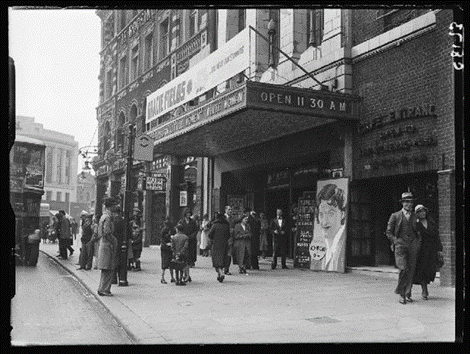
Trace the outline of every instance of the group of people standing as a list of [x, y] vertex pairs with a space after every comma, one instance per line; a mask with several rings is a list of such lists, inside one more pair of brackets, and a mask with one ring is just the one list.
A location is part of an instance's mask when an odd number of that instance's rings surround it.
[[[225, 206], [225, 213], [217, 213], [213, 220], [209, 220], [208, 216], [204, 215], [200, 228], [192, 217], [192, 211], [186, 207], [183, 212], [183, 217], [174, 227], [169, 218], [166, 219], [161, 234], [162, 284], [167, 284], [165, 277], [165, 270], [170, 269], [171, 282], [181, 285], [191, 282], [190, 269], [195, 264], [197, 255], [197, 235], [199, 230], [201, 235], [200, 246], [203, 255], [211, 254], [213, 266], [217, 273], [217, 280], [222, 283], [226, 275], [231, 275], [230, 268], [231, 263], [238, 265], [239, 274], [247, 274], [247, 269], [259, 270], [258, 256], [265, 257], [268, 249], [268, 232], [273, 235], [273, 260], [271, 266], [272, 270], [277, 267], [277, 258], [281, 256], [281, 264], [283, 269], [288, 269], [286, 263], [287, 245], [289, 225], [281, 209], [277, 209], [275, 218], [269, 222], [263, 212], [258, 217], [257, 213], [248, 208], [244, 209], [243, 215], [239, 218], [235, 218], [232, 214], [232, 206]], [[184, 262], [181, 279], [175, 278], [176, 266], [180, 261]]]
[[399, 270], [398, 284], [394, 292], [399, 295], [399, 301], [402, 305], [408, 302], [413, 302], [412, 295], [412, 285], [417, 284], [421, 285], [422, 293], [422, 298], [426, 301], [429, 297], [428, 284], [435, 279], [436, 272], [442, 264], [443, 258], [442, 252], [443, 248], [438, 235], [438, 230], [436, 224], [428, 215], [428, 210], [424, 205], [420, 204], [413, 208], [415, 199], [410, 191], [402, 194], [401, 201], [403, 208], [399, 211], [392, 214], [387, 225], [386, 234], [391, 243], [394, 252], [396, 265]]

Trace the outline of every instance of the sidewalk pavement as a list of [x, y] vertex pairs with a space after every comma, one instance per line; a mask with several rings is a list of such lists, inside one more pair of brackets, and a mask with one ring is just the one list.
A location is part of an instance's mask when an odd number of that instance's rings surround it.
[[368, 275], [354, 272], [342, 273], [315, 272], [308, 270], [293, 269], [291, 262], [288, 270], [270, 269], [270, 259], [260, 259], [260, 270], [249, 270], [247, 275], [238, 274], [236, 266], [231, 266], [232, 275], [226, 276], [223, 283], [218, 282], [210, 258], [198, 256], [195, 268], [190, 268], [192, 282], [183, 287], [170, 283], [169, 271], [165, 273], [168, 284], [161, 284], [161, 265], [160, 250], [158, 246], [144, 247], [141, 258], [142, 272], [128, 271], [128, 287], [112, 286], [113, 297], [101, 297], [96, 294], [100, 278], [100, 270], [78, 270], [79, 245], [75, 241], [75, 253], [65, 261], [57, 259], [58, 245], [40, 243], [40, 250], [56, 261], [78, 279], [112, 314], [138, 344], [183, 344], [256, 343], [376, 342], [455, 342], [455, 288], [440, 287], [438, 281], [429, 285], [430, 298], [426, 301], [421, 299], [421, 291], [419, 286], [413, 288], [414, 303], [400, 304], [394, 290], [397, 281], [396, 274], [384, 276], [368, 271]]

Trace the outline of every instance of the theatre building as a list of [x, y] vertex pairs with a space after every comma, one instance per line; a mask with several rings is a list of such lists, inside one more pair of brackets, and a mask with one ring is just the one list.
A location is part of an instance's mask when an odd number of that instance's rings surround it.
[[[455, 224], [453, 220], [455, 153], [453, 94], [452, 38], [447, 33], [452, 20], [452, 11], [422, 9], [400, 10], [276, 9], [214, 10], [212, 23], [215, 35], [208, 35], [206, 53], [190, 63], [188, 69], [145, 95], [145, 107], [137, 108], [142, 120], [142, 131], [154, 138], [154, 160], [165, 159], [164, 168], [171, 173], [164, 193], [166, 213], [179, 218], [183, 207], [187, 205], [200, 215], [207, 213], [212, 216], [230, 204], [238, 214], [245, 207], [264, 212], [270, 220], [280, 207], [288, 218], [293, 218], [293, 207], [306, 192], [315, 193], [318, 180], [349, 178], [349, 201], [346, 255], [347, 266], [393, 266], [393, 258], [384, 232], [390, 214], [400, 209], [399, 196], [410, 189], [438, 222], [446, 259], [440, 281], [444, 285], [453, 285], [455, 277]], [[288, 257], [295, 257], [296, 241], [294, 234], [289, 237]]]

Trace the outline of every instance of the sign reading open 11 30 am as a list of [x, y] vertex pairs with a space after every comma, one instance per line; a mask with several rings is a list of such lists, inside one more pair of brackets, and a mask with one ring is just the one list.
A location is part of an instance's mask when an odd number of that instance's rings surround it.
[[134, 152], [133, 157], [135, 160], [148, 161], [153, 161], [153, 157], [154, 139], [146, 134], [142, 134], [135, 139]]

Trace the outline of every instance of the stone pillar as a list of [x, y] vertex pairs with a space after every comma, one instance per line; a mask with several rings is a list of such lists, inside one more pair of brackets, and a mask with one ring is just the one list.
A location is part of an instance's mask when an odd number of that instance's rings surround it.
[[455, 286], [455, 278], [456, 270], [455, 259], [456, 255], [455, 248], [456, 243], [455, 240], [455, 170], [451, 169], [438, 171], [438, 185], [439, 207], [439, 236], [443, 246], [444, 258], [444, 265], [440, 270], [440, 286]]

